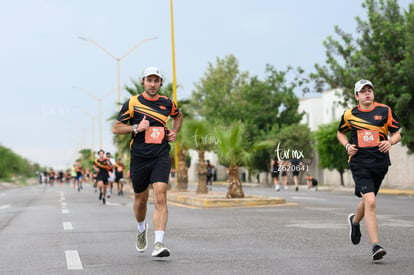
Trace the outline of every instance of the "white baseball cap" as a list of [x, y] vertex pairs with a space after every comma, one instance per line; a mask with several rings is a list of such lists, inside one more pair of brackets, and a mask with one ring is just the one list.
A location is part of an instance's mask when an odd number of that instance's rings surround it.
[[144, 78], [151, 75], [155, 75], [161, 78], [162, 79], [163, 79], [162, 75], [160, 71], [157, 67], [152, 67], [154, 66], [150, 67], [149, 67], [145, 69], [143, 73], [142, 78]]
[[367, 85], [371, 86], [374, 90], [374, 86], [371, 81], [364, 79], [360, 79], [362, 80], [357, 81], [355, 84], [354, 92], [355, 94], [362, 90], [363, 87]]

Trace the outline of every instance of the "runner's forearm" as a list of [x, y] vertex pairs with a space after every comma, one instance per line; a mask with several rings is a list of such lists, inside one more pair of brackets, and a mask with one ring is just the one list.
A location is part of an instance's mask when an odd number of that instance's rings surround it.
[[112, 129], [113, 134], [129, 134], [133, 133], [133, 126], [131, 125], [125, 124], [119, 121], [115, 121], [115, 122]]
[[346, 144], [350, 144], [349, 143], [347, 136], [343, 133], [338, 131], [337, 134], [337, 138], [340, 143], [345, 147], [348, 145]]
[[181, 127], [183, 119], [183, 115], [180, 113], [177, 117], [173, 118], [173, 122], [172, 131], [175, 131], [173, 132], [178, 133]]
[[401, 135], [399, 131], [391, 134], [391, 138], [387, 141], [389, 141], [391, 145], [393, 145], [397, 143], [401, 140]]

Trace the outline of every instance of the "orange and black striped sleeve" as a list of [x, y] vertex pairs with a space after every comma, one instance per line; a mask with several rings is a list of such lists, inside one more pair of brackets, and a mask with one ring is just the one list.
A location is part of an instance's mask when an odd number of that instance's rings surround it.
[[122, 106], [117, 118], [117, 120], [123, 123], [127, 124], [129, 120], [133, 117], [133, 114], [131, 114], [131, 109], [130, 111], [129, 105], [130, 99], [128, 99]]
[[398, 131], [400, 129], [400, 125], [398, 117], [392, 112], [391, 108], [388, 107], [388, 119], [387, 121], [388, 129], [390, 133], [394, 133]]
[[175, 117], [179, 115], [180, 111], [179, 109], [175, 103], [175, 102], [171, 100], [172, 106], [170, 114], [171, 117]]
[[345, 111], [341, 118], [341, 120], [338, 129], [339, 132], [345, 133], [351, 130], [351, 124], [350, 124], [348, 119], [352, 114], [352, 109], [349, 109]]

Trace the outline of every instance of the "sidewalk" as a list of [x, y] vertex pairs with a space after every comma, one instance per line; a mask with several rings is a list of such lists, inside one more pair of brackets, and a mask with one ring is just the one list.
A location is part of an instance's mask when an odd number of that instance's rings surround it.
[[[384, 187], [379, 190], [379, 194], [390, 195], [400, 195], [413, 196], [414, 194], [414, 190], [408, 189], [396, 189], [388, 188]], [[355, 188], [351, 187], [333, 186], [322, 186], [317, 189], [320, 191], [336, 191], [353, 192]]]
[[[229, 199], [225, 197], [226, 193], [224, 192], [214, 192], [210, 191], [206, 194], [196, 194], [194, 190], [182, 192], [174, 191], [174, 188], [168, 192], [168, 201], [179, 205], [190, 206], [200, 208], [236, 207], [249, 207], [272, 206], [292, 205], [283, 198], [260, 196], [247, 196], [241, 199]], [[354, 189], [353, 187], [332, 186], [318, 186], [318, 192], [344, 192], [353, 193]], [[379, 192], [380, 194], [389, 195], [397, 195], [414, 196], [414, 190], [409, 190], [401, 189], [403, 190], [383, 188]], [[251, 183], [243, 183], [243, 186], [251, 188], [273, 188], [271, 185]], [[228, 182], [214, 182], [215, 185], [222, 185], [226, 186]]]
[[[401, 195], [414, 196], [414, 189], [405, 189], [391, 188], [386, 186], [382, 186], [379, 192], [381, 194], [397, 195]], [[329, 192], [336, 191], [351, 192], [355, 191], [353, 186], [345, 186], [335, 185], [320, 185], [322, 186], [318, 186], [318, 191], [324, 191]], [[252, 183], [246, 182], [241, 184], [244, 186], [262, 188], [271, 188], [274, 186], [264, 183], [260, 184], [256, 183]], [[227, 182], [214, 182], [214, 184], [227, 186]], [[301, 188], [305, 187], [306, 189], [306, 185], [300, 185]]]

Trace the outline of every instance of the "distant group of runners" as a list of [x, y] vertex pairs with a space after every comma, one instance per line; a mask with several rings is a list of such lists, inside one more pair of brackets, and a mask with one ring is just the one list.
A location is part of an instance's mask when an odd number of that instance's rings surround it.
[[106, 198], [110, 198], [112, 192], [114, 182], [117, 186], [118, 195], [121, 196], [124, 194], [123, 189], [125, 181], [124, 175], [125, 166], [120, 157], [116, 162], [111, 158], [110, 152], [105, 153], [102, 149], [98, 153], [98, 158], [95, 159], [91, 168], [85, 168], [81, 161], [78, 160], [71, 168], [64, 171], [55, 172], [53, 169], [48, 170], [39, 173], [39, 183], [48, 183], [53, 184], [54, 182], [71, 184], [80, 192], [83, 188], [83, 182], [92, 183], [96, 193], [99, 189], [99, 200], [102, 200], [103, 204], [106, 204]]
[[118, 196], [123, 196], [124, 179], [124, 174], [125, 166], [120, 157], [116, 162], [111, 161], [111, 157], [110, 153], [106, 153], [106, 157], [104, 151], [100, 150], [98, 153], [98, 158], [94, 162], [94, 168], [96, 172], [95, 185], [95, 191], [99, 190], [99, 200], [103, 200], [102, 201], [104, 205], [106, 202], [106, 198], [110, 198], [112, 191], [114, 181], [117, 185]]
[[[292, 177], [295, 188], [295, 191], [299, 191], [299, 176], [300, 172], [308, 172], [308, 166], [303, 164], [299, 159], [295, 158], [290, 160], [286, 160], [282, 161], [276, 158], [271, 161], [271, 167], [273, 182], [275, 187], [274, 191], [279, 191], [281, 190], [279, 182], [279, 175], [281, 175], [283, 188], [287, 190], [288, 188], [288, 172], [292, 172]], [[315, 178], [308, 176], [307, 180], [308, 180], [308, 189], [314, 188], [314, 190], [317, 190], [317, 181]]]

